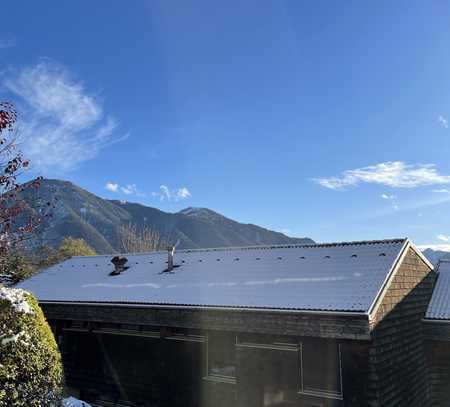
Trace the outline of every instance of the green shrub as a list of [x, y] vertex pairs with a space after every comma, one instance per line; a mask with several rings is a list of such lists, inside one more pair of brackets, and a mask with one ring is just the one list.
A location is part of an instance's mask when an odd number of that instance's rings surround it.
[[57, 406], [61, 397], [63, 372], [60, 355], [51, 330], [45, 319], [42, 311], [32, 295], [20, 289], [5, 288], [0, 286], [0, 407], [50, 407]]

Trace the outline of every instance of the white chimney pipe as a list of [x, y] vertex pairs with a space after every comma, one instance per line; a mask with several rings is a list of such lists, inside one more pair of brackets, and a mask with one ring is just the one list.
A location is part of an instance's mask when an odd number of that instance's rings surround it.
[[169, 246], [167, 250], [168, 250], [168, 262], [167, 271], [172, 271], [174, 267], [174, 264], [173, 259], [174, 261], [175, 246]]

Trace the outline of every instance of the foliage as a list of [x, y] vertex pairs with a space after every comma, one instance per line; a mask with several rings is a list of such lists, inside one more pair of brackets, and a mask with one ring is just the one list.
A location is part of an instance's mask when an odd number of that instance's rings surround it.
[[51, 248], [45, 247], [41, 250], [45, 250], [46, 256], [38, 263], [38, 268], [45, 268], [63, 261], [71, 257], [76, 256], [87, 256], [96, 255], [97, 253], [88, 245], [84, 239], [76, 239], [71, 237], [67, 237], [63, 239], [57, 251], [52, 250]]
[[8, 270], [9, 280], [9, 284], [13, 285], [31, 276], [35, 272], [36, 268], [29, 258], [19, 251], [15, 251], [8, 254], [4, 260], [4, 267]]
[[121, 224], [118, 229], [119, 239], [122, 250], [125, 252], [133, 253], [146, 252], [165, 249], [168, 245], [165, 239], [162, 238], [158, 231], [154, 230], [147, 226], [139, 228], [134, 224]]
[[[23, 197], [24, 193], [36, 190], [40, 185], [42, 178], [38, 178], [33, 181], [23, 184], [18, 183], [18, 178], [29, 165], [28, 161], [17, 148], [16, 143], [17, 134], [15, 130], [15, 126], [17, 119], [17, 114], [12, 104], [7, 102], [0, 102], [0, 282], [10, 283], [18, 279], [14, 275], [14, 270], [10, 269], [10, 253], [14, 251], [33, 236], [35, 227], [40, 224], [43, 218], [49, 216], [49, 209], [53, 206], [49, 201], [43, 205], [37, 203], [38, 211], [32, 211]], [[20, 272], [24, 271], [19, 268]]]
[[62, 260], [68, 259], [73, 256], [85, 256], [96, 255], [96, 252], [86, 243], [84, 239], [76, 239], [71, 237], [67, 237], [63, 239], [63, 240], [58, 250], [57, 256]]
[[36, 300], [28, 293], [22, 290], [3, 287], [0, 291], [0, 407], [52, 407], [58, 405], [62, 390], [63, 371], [59, 352], [52, 333]]

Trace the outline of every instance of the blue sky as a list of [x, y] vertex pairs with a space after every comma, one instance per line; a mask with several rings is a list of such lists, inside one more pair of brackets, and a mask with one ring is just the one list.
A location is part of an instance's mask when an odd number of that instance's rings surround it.
[[9, 3], [0, 30], [0, 98], [14, 101], [19, 110], [22, 147], [30, 158], [34, 174], [70, 180], [103, 197], [135, 201], [175, 212], [187, 206], [209, 207], [239, 221], [253, 223], [298, 236], [308, 236], [318, 241], [369, 239], [410, 236], [417, 245], [450, 245], [450, 5], [446, 2], [400, 1], [361, 2], [303, 1], [120, 1], [33, 2], [18, 0]]

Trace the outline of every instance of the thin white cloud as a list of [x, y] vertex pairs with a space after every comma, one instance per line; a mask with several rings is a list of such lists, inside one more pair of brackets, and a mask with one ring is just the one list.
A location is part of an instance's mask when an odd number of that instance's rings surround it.
[[450, 236], [442, 234], [438, 234], [440, 235], [437, 235], [437, 239], [445, 242], [449, 242], [450, 240]]
[[168, 187], [164, 185], [161, 185], [160, 188], [160, 199], [162, 200], [166, 199], [171, 201], [172, 195]]
[[122, 186], [121, 189], [124, 194], [129, 195], [134, 194], [136, 192], [137, 188], [135, 184], [127, 184], [126, 186]]
[[136, 184], [131, 184], [121, 185], [118, 183], [108, 181], [105, 186], [105, 189], [112, 192], [117, 193], [122, 193], [126, 195], [133, 195], [139, 197], [145, 197], [146, 195], [139, 190]]
[[118, 192], [119, 185], [116, 183], [110, 182], [110, 181], [106, 183], [105, 188], [106, 189], [112, 192]]
[[176, 192], [175, 196], [176, 200], [186, 199], [187, 198], [191, 197], [191, 194], [189, 190], [185, 187], [180, 187]]
[[175, 201], [175, 202], [186, 199], [191, 197], [191, 193], [187, 187], [182, 187], [175, 189], [171, 189], [165, 185], [160, 185], [160, 189], [156, 192], [152, 192], [152, 196], [159, 199], [161, 201]]
[[392, 204], [392, 208], [396, 211], [400, 209], [398, 204], [397, 201], [397, 196], [393, 194], [389, 194], [383, 193], [381, 196], [381, 198], [388, 201]]
[[432, 190], [432, 192], [437, 193], [446, 193], [444, 194], [450, 193], [450, 189], [445, 189], [446, 188], [442, 189], [436, 189]]
[[439, 174], [434, 164], [421, 164], [413, 165], [407, 164], [401, 161], [396, 161], [392, 162], [384, 162], [371, 166], [345, 171], [341, 177], [317, 178], [313, 179], [313, 181], [324, 187], [335, 190], [341, 190], [351, 186], [356, 186], [362, 183], [378, 184], [394, 188], [413, 188], [421, 186], [443, 184], [450, 184], [450, 175], [445, 175]]
[[441, 115], [438, 116], [438, 121], [444, 128], [448, 128], [449, 126], [448, 119]]
[[32, 159], [33, 167], [44, 172], [49, 169], [68, 171], [85, 161], [94, 158], [103, 148], [128, 136], [118, 137], [113, 136], [118, 124], [113, 117], [105, 114], [99, 100], [87, 91], [81, 82], [73, 78], [70, 72], [62, 66], [50, 61], [45, 61], [33, 66], [24, 68], [16, 72], [11, 72], [7, 78], [2, 80], [2, 84], [18, 101], [18, 105], [22, 108], [20, 125], [20, 137], [24, 142], [23, 149], [28, 158]]
[[0, 39], [0, 49], [4, 49], [9, 48], [16, 46], [17, 42], [15, 36], [14, 36], [11, 34], [9, 34]]
[[387, 194], [383, 193], [381, 196], [383, 199], [388, 200], [395, 200], [396, 198], [396, 196], [392, 194]]
[[120, 189], [124, 194], [129, 195], [134, 195], [138, 197], [145, 197], [145, 194], [140, 191], [137, 187], [136, 184], [128, 184], [124, 186], [120, 186]]

